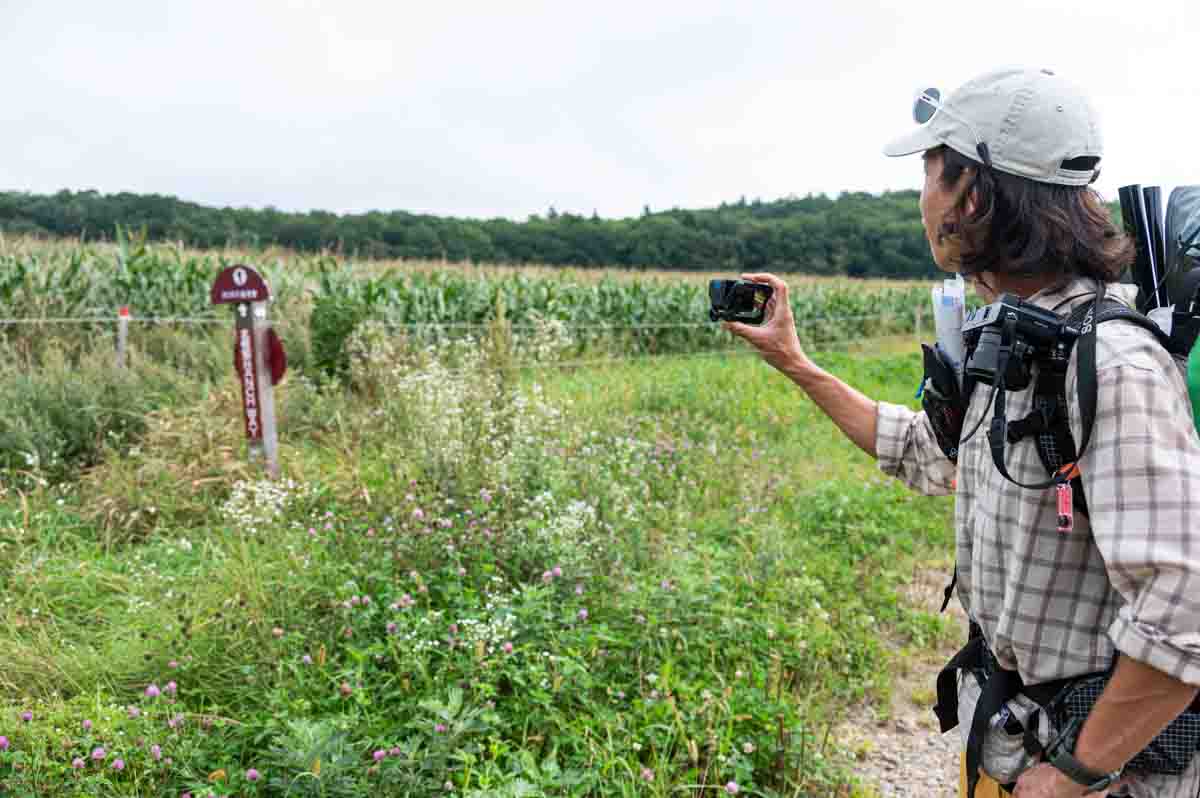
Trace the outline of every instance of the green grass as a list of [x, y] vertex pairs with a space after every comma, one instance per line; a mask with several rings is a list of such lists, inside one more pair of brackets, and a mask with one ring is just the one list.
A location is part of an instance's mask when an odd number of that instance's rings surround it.
[[[190, 407], [158, 412], [135, 448], [112, 452], [74, 482], [9, 491], [0, 498], [0, 732], [10, 743], [0, 755], [0, 794], [8, 796], [306, 795], [709, 795], [732, 780], [752, 795], [829, 795], [851, 782], [848, 759], [827, 733], [848, 705], [864, 696], [887, 696], [894, 643], [927, 646], [946, 629], [929, 612], [902, 606], [897, 592], [922, 562], [945, 557], [952, 547], [949, 501], [916, 498], [878, 472], [793, 385], [754, 358], [731, 356], [672, 359], [512, 375], [492, 360], [432, 387], [412, 382], [413, 370], [358, 375], [359, 394], [294, 379], [280, 389], [285, 471], [294, 482], [272, 496], [243, 463], [232, 383], [220, 381]], [[911, 404], [920, 364], [916, 354], [819, 354], [819, 361], [873, 397]], [[178, 693], [148, 699], [145, 688], [171, 681]], [[107, 750], [100, 764], [87, 758], [101, 744]]]

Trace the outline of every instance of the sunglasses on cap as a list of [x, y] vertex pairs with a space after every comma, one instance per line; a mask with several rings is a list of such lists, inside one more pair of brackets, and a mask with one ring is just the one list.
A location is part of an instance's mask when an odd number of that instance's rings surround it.
[[986, 143], [980, 137], [974, 126], [967, 120], [949, 109], [941, 100], [941, 91], [935, 88], [928, 88], [916, 93], [913, 105], [913, 115], [915, 123], [922, 125], [928, 123], [936, 114], [940, 112], [966, 126], [975, 138], [977, 146], [976, 150], [982, 162], [988, 167], [992, 166], [989, 148]]

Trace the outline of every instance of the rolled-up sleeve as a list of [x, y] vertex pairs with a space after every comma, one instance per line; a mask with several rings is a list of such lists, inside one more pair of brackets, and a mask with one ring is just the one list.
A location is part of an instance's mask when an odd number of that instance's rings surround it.
[[[1097, 370], [1097, 411], [1090, 443], [1079, 462], [1088, 505], [1092, 534], [1113, 585], [1125, 602], [1108, 631], [1118, 651], [1189, 684], [1200, 685], [1200, 445], [1182, 379], [1169, 355], [1152, 341], [1117, 365]], [[1073, 413], [1074, 428], [1078, 431], [1078, 413]]]
[[876, 452], [880, 469], [885, 473], [898, 478], [914, 490], [926, 495], [947, 495], [954, 491], [955, 466], [941, 450], [925, 413], [911, 410], [901, 405], [878, 402], [876, 421]]

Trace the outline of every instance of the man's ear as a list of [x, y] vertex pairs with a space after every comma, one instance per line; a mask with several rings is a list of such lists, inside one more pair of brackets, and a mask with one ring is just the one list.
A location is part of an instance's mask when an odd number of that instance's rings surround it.
[[974, 187], [974, 183], [976, 175], [974, 169], [966, 171], [962, 178], [966, 184], [963, 189], [965, 195], [963, 204], [965, 216], [973, 216], [978, 206], [978, 196], [977, 191]]
[[977, 195], [973, 190], [967, 193], [964, 209], [967, 216], [973, 216], [977, 207]]

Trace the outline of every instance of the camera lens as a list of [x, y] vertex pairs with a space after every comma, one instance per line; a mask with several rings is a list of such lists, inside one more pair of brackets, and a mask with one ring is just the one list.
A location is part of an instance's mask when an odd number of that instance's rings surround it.
[[986, 328], [980, 332], [979, 340], [972, 355], [968, 360], [965, 370], [967, 374], [984, 383], [989, 385], [993, 384], [998, 363], [999, 349], [1002, 342], [1002, 337], [1000, 331], [993, 328]]

